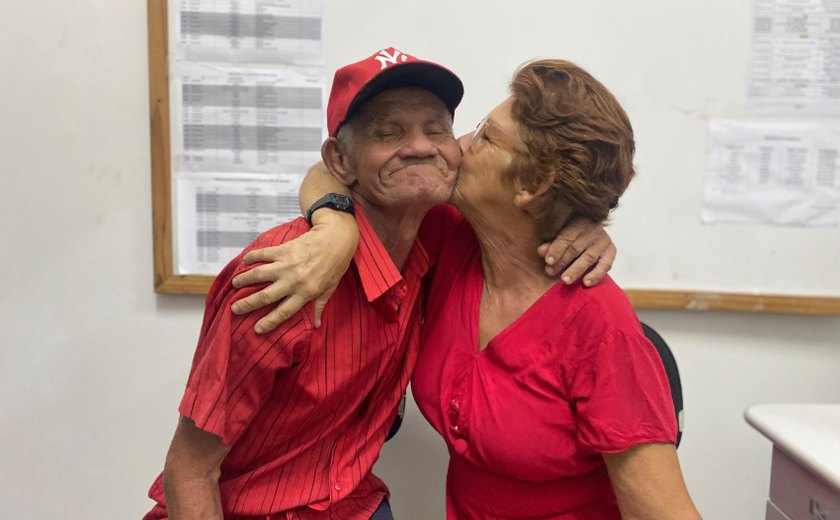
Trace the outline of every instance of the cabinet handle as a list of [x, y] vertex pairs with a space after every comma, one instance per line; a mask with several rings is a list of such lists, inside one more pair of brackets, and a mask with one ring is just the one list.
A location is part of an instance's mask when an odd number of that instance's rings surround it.
[[828, 511], [824, 510], [820, 503], [813, 496], [810, 500], [810, 506], [811, 520], [830, 520], [829, 513]]

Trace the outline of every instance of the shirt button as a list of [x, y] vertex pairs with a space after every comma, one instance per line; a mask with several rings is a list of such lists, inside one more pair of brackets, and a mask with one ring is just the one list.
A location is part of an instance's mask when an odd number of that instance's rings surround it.
[[340, 482], [336, 482], [334, 485], [334, 488], [335, 490], [340, 492], [342, 490], [342, 486]]
[[460, 406], [458, 400], [453, 398], [450, 402], [450, 409], [453, 411], [457, 412], [460, 410]]
[[468, 447], [467, 442], [463, 439], [458, 439], [454, 442], [453, 446], [456, 452], [463, 455], [465, 453], [466, 453]]

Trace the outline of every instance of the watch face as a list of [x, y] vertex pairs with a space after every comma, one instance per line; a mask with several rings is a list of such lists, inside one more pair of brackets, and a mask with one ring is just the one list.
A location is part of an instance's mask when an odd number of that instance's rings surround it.
[[346, 196], [342, 195], [335, 194], [331, 197], [331, 201], [335, 206], [338, 209], [346, 210], [352, 207], [352, 199]]

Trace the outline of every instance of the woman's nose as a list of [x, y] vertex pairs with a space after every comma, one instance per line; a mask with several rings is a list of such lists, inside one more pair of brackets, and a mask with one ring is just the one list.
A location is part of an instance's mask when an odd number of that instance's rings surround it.
[[466, 153], [470, 148], [472, 143], [472, 134], [468, 133], [461, 136], [457, 139], [457, 141], [462, 153], [462, 155]]

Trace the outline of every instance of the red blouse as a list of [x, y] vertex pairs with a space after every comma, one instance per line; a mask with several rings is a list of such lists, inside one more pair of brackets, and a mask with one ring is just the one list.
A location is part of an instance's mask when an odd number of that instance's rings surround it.
[[644, 337], [639, 323], [625, 295], [609, 277], [591, 289], [557, 283], [523, 314], [478, 352], [478, 316], [483, 284], [483, 272], [478, 241], [468, 223], [462, 220], [445, 240], [429, 296], [422, 346], [412, 384], [413, 394], [422, 413], [444, 438], [451, 456], [447, 479], [447, 519], [539, 518], [544, 519], [620, 519], [602, 454], [620, 452], [642, 443], [675, 443], [677, 428], [666, 376], [656, 350]]

